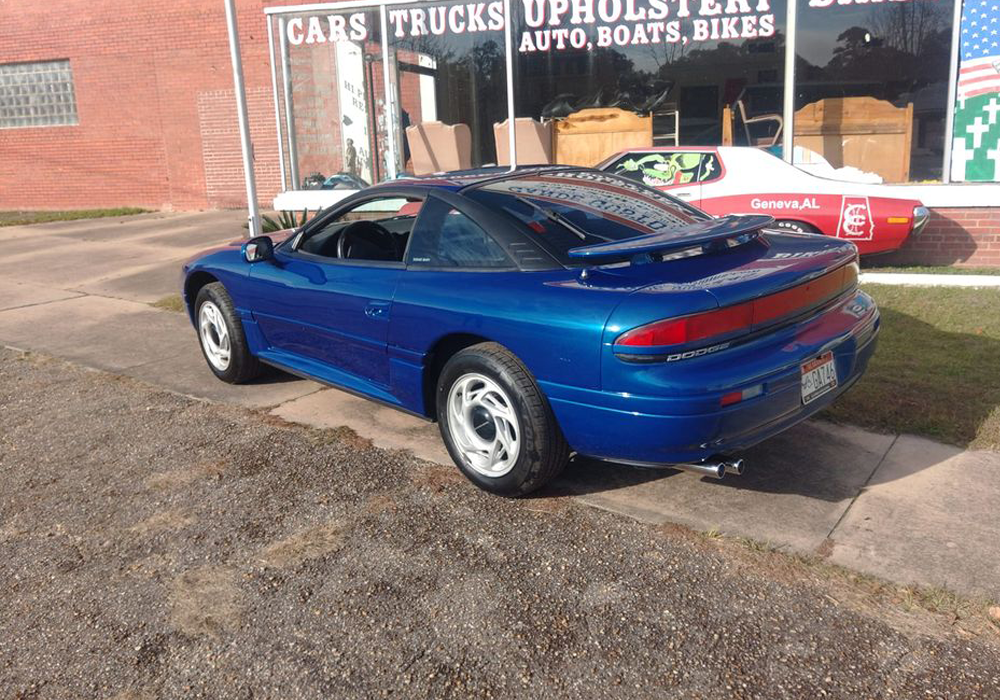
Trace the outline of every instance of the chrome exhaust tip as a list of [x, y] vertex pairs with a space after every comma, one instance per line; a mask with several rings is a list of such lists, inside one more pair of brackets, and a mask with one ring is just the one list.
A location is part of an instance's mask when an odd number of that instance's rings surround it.
[[716, 461], [708, 461], [700, 463], [685, 463], [668, 465], [672, 468], [695, 473], [715, 479], [722, 479], [726, 472], [724, 463]]
[[745, 470], [745, 464], [743, 459], [739, 458], [734, 459], [724, 458], [714, 458], [698, 463], [685, 463], [668, 465], [672, 468], [691, 472], [717, 479], [721, 479], [727, 474], [732, 474], [738, 476], [742, 475]]
[[745, 470], [745, 461], [741, 458], [734, 459], [723, 460], [724, 469], [725, 473], [740, 476], [744, 474]]

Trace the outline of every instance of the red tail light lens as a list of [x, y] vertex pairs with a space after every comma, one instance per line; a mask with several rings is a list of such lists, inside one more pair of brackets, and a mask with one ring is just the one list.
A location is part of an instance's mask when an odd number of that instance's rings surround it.
[[701, 314], [660, 321], [637, 328], [622, 335], [616, 341], [616, 345], [633, 346], [654, 346], [682, 344], [728, 333], [750, 327], [753, 322], [753, 302], [723, 308]]
[[617, 338], [616, 346], [641, 347], [679, 345], [730, 334], [742, 330], [747, 332], [766, 324], [804, 311], [823, 302], [856, 285], [858, 274], [856, 263], [851, 263], [809, 282], [751, 301], [688, 316], [654, 322], [628, 331]]

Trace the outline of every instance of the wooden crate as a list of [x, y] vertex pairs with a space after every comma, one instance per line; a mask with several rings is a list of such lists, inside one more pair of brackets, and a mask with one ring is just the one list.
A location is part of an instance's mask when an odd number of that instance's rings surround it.
[[653, 146], [653, 124], [651, 116], [640, 116], [628, 111], [616, 108], [591, 108], [581, 110], [555, 122], [553, 137], [554, 163], [573, 165], [593, 166], [617, 152], [631, 148], [647, 148]]
[[829, 98], [807, 105], [795, 113], [794, 122], [795, 145], [807, 148], [822, 155], [833, 167], [852, 166], [862, 170], [879, 174], [887, 182], [906, 182], [909, 177], [913, 120], [913, 106], [897, 107], [888, 102], [869, 97], [851, 97], [847, 98]]

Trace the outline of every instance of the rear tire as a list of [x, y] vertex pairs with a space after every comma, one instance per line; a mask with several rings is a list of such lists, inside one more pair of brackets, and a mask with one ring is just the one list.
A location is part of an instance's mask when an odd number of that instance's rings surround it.
[[779, 220], [775, 222], [774, 227], [783, 231], [799, 233], [816, 234], [823, 235], [817, 229], [809, 224], [803, 222], [791, 220]]
[[568, 460], [569, 449], [548, 402], [528, 370], [513, 354], [497, 343], [482, 343], [462, 350], [452, 357], [443, 368], [437, 384], [437, 415], [442, 438], [453, 460], [467, 478], [482, 489], [496, 494], [513, 497], [522, 496], [542, 487], [557, 476]]
[[220, 380], [233, 384], [244, 383], [259, 376], [262, 370], [260, 362], [249, 350], [242, 325], [230, 297], [221, 283], [215, 282], [203, 286], [197, 296], [195, 304], [195, 321], [203, 354], [210, 369]]

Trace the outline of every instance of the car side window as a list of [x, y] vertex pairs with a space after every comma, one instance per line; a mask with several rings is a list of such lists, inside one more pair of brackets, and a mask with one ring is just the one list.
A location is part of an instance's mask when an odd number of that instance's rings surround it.
[[671, 152], [638, 153], [630, 154], [618, 160], [612, 167], [611, 171], [615, 174], [649, 186], [658, 187], [678, 186], [699, 183], [700, 172], [704, 154], [693, 152]]
[[408, 266], [421, 267], [466, 268], [486, 268], [491, 269], [512, 267], [513, 263], [499, 244], [468, 216], [439, 199], [429, 198], [422, 208], [420, 217], [412, 234], [406, 262]]
[[[320, 229], [311, 233], [297, 248], [303, 252], [324, 257], [390, 262], [401, 262], [407, 241], [421, 208], [422, 200], [395, 196], [377, 198], [364, 201], [323, 224]], [[346, 238], [342, 234], [345, 229], [353, 225]], [[343, 245], [340, 238], [345, 238]]]
[[697, 178], [699, 183], [711, 182], [720, 178], [722, 174], [721, 164], [717, 155], [713, 153], [704, 153], [702, 156]]

